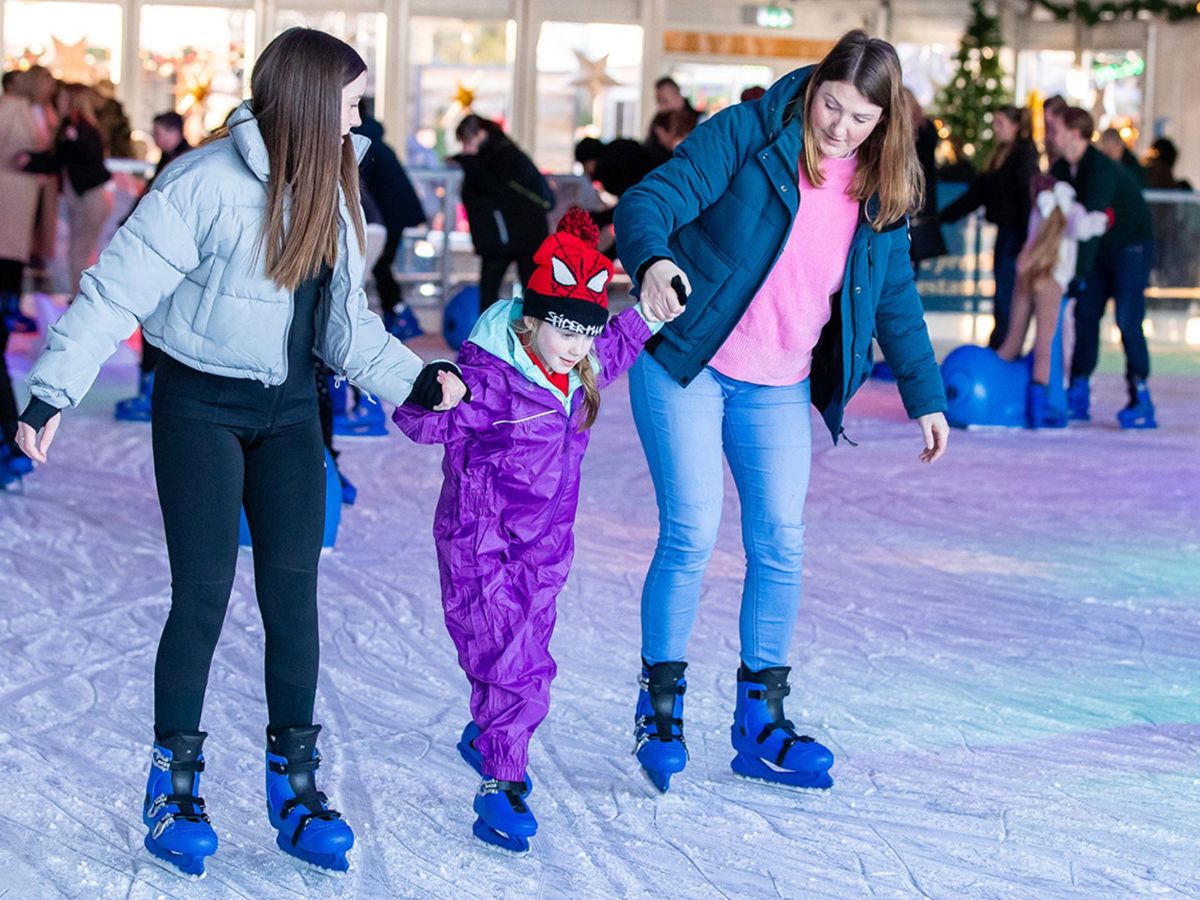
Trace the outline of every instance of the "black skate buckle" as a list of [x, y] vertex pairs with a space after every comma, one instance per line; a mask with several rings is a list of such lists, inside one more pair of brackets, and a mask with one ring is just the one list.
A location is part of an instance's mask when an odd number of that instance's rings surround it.
[[329, 821], [339, 820], [343, 818], [342, 814], [336, 810], [328, 809], [323, 809], [316, 812], [308, 813], [301, 817], [291, 839], [292, 846], [297, 846], [301, 836], [306, 827], [314, 820]]

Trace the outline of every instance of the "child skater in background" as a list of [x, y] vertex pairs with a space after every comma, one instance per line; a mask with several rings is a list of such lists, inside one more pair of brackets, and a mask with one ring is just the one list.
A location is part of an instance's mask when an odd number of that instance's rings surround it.
[[598, 231], [586, 213], [573, 207], [534, 256], [535, 270], [520, 301], [498, 302], [483, 313], [457, 361], [473, 397], [450, 412], [433, 414], [411, 402], [397, 408], [393, 420], [415, 442], [445, 444], [444, 481], [434, 524], [446, 624], [471, 687], [471, 721], [465, 729], [457, 749], [484, 779], [474, 800], [476, 838], [514, 853], [525, 853], [538, 825], [525, 800], [533, 786], [526, 771], [529, 740], [548, 712], [549, 688], [557, 669], [548, 649], [556, 617], [556, 598], [566, 582], [573, 556], [573, 525], [577, 508], [581, 463], [599, 407], [601, 390], [630, 367], [656, 328], [639, 307], [627, 309], [608, 323], [606, 287], [614, 272], [610, 261], [596, 250]]
[[1078, 243], [1100, 235], [1111, 225], [1110, 213], [1088, 211], [1076, 198], [1075, 190], [1070, 184], [1044, 176], [1035, 182], [1037, 192], [1030, 218], [1029, 236], [1017, 259], [1017, 282], [1012, 301], [1010, 324], [1005, 340], [997, 352], [1002, 359], [1013, 361], [1021, 355], [1031, 317], [1036, 319], [1033, 368], [1028, 397], [1028, 421], [1032, 428], [1066, 427], [1067, 411], [1050, 407], [1048, 397], [1053, 339], [1056, 331], [1061, 300], [1075, 272]]

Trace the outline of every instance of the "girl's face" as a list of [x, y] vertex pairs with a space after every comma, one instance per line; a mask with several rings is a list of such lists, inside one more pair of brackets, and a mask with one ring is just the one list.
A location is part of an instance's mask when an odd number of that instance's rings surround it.
[[811, 107], [809, 127], [813, 130], [821, 156], [836, 158], [850, 157], [867, 138], [882, 119], [883, 109], [872, 103], [857, 90], [852, 83], [841, 81], [826, 81], [818, 88]]
[[996, 138], [999, 143], [1011, 143], [1016, 139], [1018, 127], [1017, 124], [1004, 113], [997, 113], [994, 118], [993, 126]]
[[367, 81], [366, 72], [364, 72], [344, 87], [342, 94], [341, 109], [341, 133], [343, 137], [350, 133], [351, 128], [361, 126], [361, 120], [359, 112], [359, 104], [365, 92]]
[[569, 373], [591, 350], [596, 338], [562, 330], [539, 319], [534, 336], [534, 349], [543, 364], [552, 371], [558, 374]]

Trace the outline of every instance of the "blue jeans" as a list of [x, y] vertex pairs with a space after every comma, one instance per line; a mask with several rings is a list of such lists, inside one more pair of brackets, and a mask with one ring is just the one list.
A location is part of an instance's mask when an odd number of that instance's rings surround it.
[[642, 354], [630, 373], [631, 406], [657, 495], [660, 534], [642, 594], [642, 655], [649, 664], [684, 660], [700, 597], [704, 573], [717, 540], [724, 495], [723, 454], [729, 463], [740, 498], [743, 546], [747, 557], [740, 613], [741, 660], [753, 671], [787, 664], [787, 653], [800, 601], [804, 531], [803, 514], [811, 463], [810, 382], [786, 386], [761, 386], [738, 381], [707, 367], [684, 389], [648, 354]]
[[1154, 253], [1153, 242], [1127, 245], [1114, 253], [1101, 251], [1097, 256], [1092, 272], [1087, 277], [1086, 286], [1075, 307], [1076, 342], [1071, 369], [1071, 377], [1089, 377], [1097, 366], [1100, 340], [1099, 334], [1100, 324], [1109, 297], [1115, 298], [1115, 315], [1126, 357], [1126, 376], [1129, 381], [1143, 380], [1149, 376], [1150, 368], [1149, 352], [1143, 329], [1146, 308], [1144, 292], [1148, 284]]

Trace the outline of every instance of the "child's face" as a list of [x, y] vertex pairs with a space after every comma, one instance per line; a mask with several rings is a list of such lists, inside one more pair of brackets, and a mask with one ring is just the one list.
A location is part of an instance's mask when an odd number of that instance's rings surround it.
[[595, 338], [562, 330], [544, 321], [539, 321], [534, 339], [534, 349], [545, 366], [558, 374], [565, 374], [575, 367], [592, 349]]

